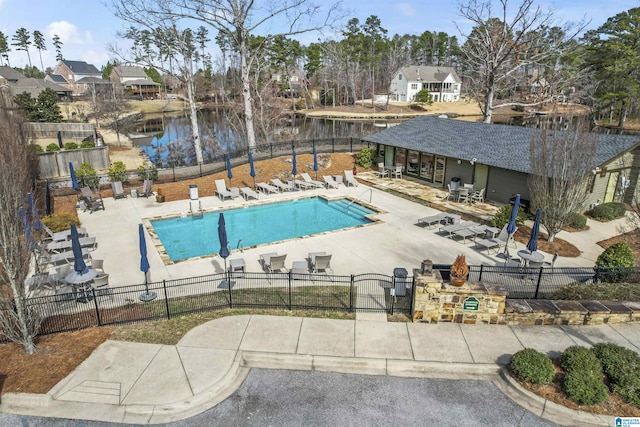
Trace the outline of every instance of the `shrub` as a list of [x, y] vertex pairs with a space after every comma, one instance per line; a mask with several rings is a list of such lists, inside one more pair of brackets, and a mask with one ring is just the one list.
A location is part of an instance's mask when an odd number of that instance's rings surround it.
[[75, 222], [78, 226], [79, 224], [78, 216], [70, 213], [55, 213], [48, 216], [42, 217], [42, 222], [50, 228], [53, 233], [68, 230], [70, 229], [70, 224]]
[[626, 207], [623, 203], [613, 202], [601, 204], [595, 207], [591, 211], [591, 216], [595, 219], [601, 221], [608, 221], [624, 216], [626, 212]]
[[593, 374], [598, 376], [602, 376], [602, 366], [595, 354], [591, 349], [584, 347], [575, 345], [567, 348], [562, 354], [560, 358], [560, 367], [566, 372], [579, 372], [583, 374]]
[[593, 375], [584, 375], [578, 371], [566, 373], [562, 385], [563, 390], [567, 397], [579, 404], [584, 405], [595, 405], [607, 401], [608, 397], [608, 390], [601, 377]]
[[534, 384], [548, 384], [553, 380], [554, 374], [554, 369], [550, 359], [544, 354], [534, 349], [527, 348], [514, 354], [510, 363], [510, 369], [517, 377], [524, 381]]
[[373, 150], [366, 146], [362, 147], [360, 151], [356, 157], [356, 164], [362, 167], [367, 168], [371, 167], [373, 162], [372, 157], [373, 159]]
[[46, 150], [46, 152], [51, 152], [60, 151], [60, 149], [59, 145], [55, 143], [50, 143], [52, 144], [47, 145]]
[[73, 150], [78, 149], [78, 145], [74, 142], [68, 142], [64, 143], [64, 149], [67, 150]]
[[97, 175], [95, 170], [90, 163], [85, 162], [80, 165], [76, 171], [76, 177], [81, 188], [87, 186], [93, 188], [98, 188], [100, 178]]
[[126, 172], [126, 165], [121, 161], [115, 161], [111, 166], [108, 172], [109, 177], [111, 182], [122, 181], [120, 182], [126, 183], [128, 180], [128, 176]]
[[578, 213], [573, 216], [570, 225], [573, 229], [576, 229], [581, 230], [585, 228], [587, 223], [587, 218], [583, 215]]
[[32, 144], [33, 148], [36, 153], [42, 153], [44, 151], [40, 145], [36, 144]]
[[611, 390], [619, 394], [626, 402], [640, 406], [640, 355], [632, 350], [610, 343], [600, 343], [593, 346], [593, 351], [597, 358], [601, 361], [604, 373], [608, 376]]
[[143, 180], [148, 179], [155, 181], [156, 181], [158, 177], [158, 173], [157, 168], [155, 165], [151, 164], [152, 165], [140, 165], [137, 170], [137, 175], [138, 173], [139, 178]]
[[92, 148], [95, 146], [93, 142], [92, 141], [84, 140], [81, 143], [80, 147], [83, 148]]
[[632, 250], [627, 242], [620, 242], [611, 246], [601, 253], [596, 262], [596, 265], [602, 267], [632, 267], [635, 263], [635, 258]]
[[[509, 222], [511, 214], [512, 209], [512, 205], [503, 205], [496, 214], [492, 217], [492, 224], [494, 227], [501, 228]], [[516, 225], [520, 226], [524, 223], [526, 219], [526, 215], [524, 209], [520, 206], [516, 220]]]

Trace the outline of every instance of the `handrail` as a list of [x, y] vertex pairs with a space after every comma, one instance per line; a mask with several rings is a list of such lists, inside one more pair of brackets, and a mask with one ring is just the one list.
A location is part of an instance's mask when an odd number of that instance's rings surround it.
[[237, 244], [236, 249], [240, 249], [240, 250], [243, 254], [243, 247], [242, 240], [240, 239]]
[[371, 204], [372, 196], [372, 189], [370, 188], [366, 190], [363, 193], [358, 196], [348, 204], [346, 210], [348, 210], [352, 204], [356, 202], [357, 200], [361, 200], [360, 197], [368, 192], [370, 193], [369, 204]]

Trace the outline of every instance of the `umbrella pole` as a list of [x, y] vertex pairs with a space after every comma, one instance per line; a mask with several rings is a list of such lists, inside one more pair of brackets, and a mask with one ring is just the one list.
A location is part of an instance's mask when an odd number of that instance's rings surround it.
[[156, 292], [150, 292], [148, 286], [148, 272], [145, 272], [145, 292], [141, 295], [140, 295], [139, 299], [144, 302], [148, 302], [154, 300], [157, 296]]

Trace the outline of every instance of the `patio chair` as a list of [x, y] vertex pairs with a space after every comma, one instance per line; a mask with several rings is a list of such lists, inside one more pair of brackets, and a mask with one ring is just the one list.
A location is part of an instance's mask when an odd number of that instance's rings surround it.
[[278, 188], [281, 192], [284, 191], [290, 191], [294, 190], [294, 189], [293, 185], [283, 183], [280, 179], [274, 178], [276, 179], [271, 179], [271, 183]]
[[558, 252], [553, 255], [552, 261], [550, 262], [544, 262], [544, 266], [547, 266], [553, 269], [556, 262], [559, 256]]
[[312, 186], [316, 188], [320, 188], [324, 186], [325, 185], [321, 182], [316, 180], [314, 180], [310, 177], [308, 173], [301, 173], [302, 179], [303, 177], [304, 182], [311, 184]]
[[378, 178], [382, 178], [390, 176], [389, 175], [389, 171], [385, 168], [384, 163], [378, 163], [378, 170], [377, 174]]
[[124, 191], [122, 182], [120, 181], [116, 181], [111, 183], [113, 198], [117, 200], [117, 199], [122, 198], [126, 198], [127, 196]]
[[113, 291], [109, 285], [109, 274], [104, 274], [94, 278], [92, 286], [95, 293], [95, 295], [99, 296], [106, 295], [110, 296], [110, 299], [113, 300]]
[[393, 171], [393, 178], [402, 179], [402, 166], [396, 166], [394, 170]]
[[319, 255], [315, 256], [315, 261], [312, 267], [312, 272], [317, 273], [321, 271], [326, 273], [328, 269], [332, 271], [331, 265], [330, 267], [330, 262], [332, 255], [328, 254], [329, 255]]
[[279, 192], [278, 187], [262, 182], [255, 185], [257, 189], [265, 194], [272, 193], [277, 193]]
[[485, 195], [486, 188], [483, 188], [483, 189], [476, 191], [471, 195], [471, 202], [477, 202], [484, 203]]
[[438, 214], [425, 217], [418, 219], [418, 225], [426, 226], [430, 228], [435, 225], [439, 224], [446, 220], [445, 215], [444, 213], [438, 213]]
[[86, 186], [81, 188], [81, 197], [89, 201], [97, 200], [98, 199], [102, 199], [102, 196], [98, 193], [93, 193], [90, 187]]
[[448, 185], [447, 183], [448, 193], [444, 198], [445, 200], [449, 200], [453, 201], [456, 200], [457, 195], [457, 191], [453, 189], [452, 188], [450, 182]]
[[334, 179], [332, 176], [323, 176], [323, 179], [325, 183], [327, 189], [332, 188], [337, 189], [339, 185], [340, 184], [336, 181]]
[[244, 198], [248, 201], [249, 198], [255, 198], [256, 200], [259, 198], [259, 194], [250, 188], [248, 187], [242, 187], [240, 190]]
[[229, 198], [232, 199], [237, 196], [236, 195], [226, 188], [226, 184], [224, 179], [218, 179], [220, 180], [215, 180], [216, 189], [214, 193], [214, 195], [218, 195], [218, 196], [222, 202], [225, 198]]
[[465, 202], [469, 203], [470, 202], [469, 191], [471, 191], [467, 188], [459, 188], [457, 191], [457, 202]]
[[152, 189], [153, 183], [153, 182], [154, 181], [145, 179], [143, 183], [142, 189], [138, 189], [137, 193], [138, 197], [142, 197], [143, 196], [146, 198], [153, 195]]
[[345, 185], [347, 186], [351, 185], [352, 186], [358, 186], [358, 183], [353, 174], [353, 171], [349, 170], [345, 170], [344, 172], [345, 176]]
[[295, 179], [294, 184], [298, 189], [306, 190], [307, 189], [312, 189], [316, 188], [314, 184], [307, 182], [303, 180], [296, 180]]
[[506, 246], [509, 236], [509, 235], [506, 229], [508, 225], [505, 225], [501, 230], [497, 237], [488, 239], [476, 240], [476, 248], [486, 249], [489, 254], [490, 250], [495, 248], [497, 253], [502, 246]]
[[264, 265], [266, 270], [270, 273], [279, 272], [284, 269], [286, 272], [285, 261], [287, 254], [281, 255], [274, 255], [264, 259]]
[[91, 262], [91, 268], [104, 274], [104, 267], [103, 269], [104, 260], [102, 259], [92, 259]]
[[[66, 230], [54, 233], [49, 227], [42, 223], [42, 227], [44, 231], [48, 234], [48, 239], [46, 236], [44, 240], [50, 240], [54, 242], [58, 242], [70, 239], [70, 230]], [[85, 228], [82, 227], [77, 229], [79, 236], [89, 236]]]

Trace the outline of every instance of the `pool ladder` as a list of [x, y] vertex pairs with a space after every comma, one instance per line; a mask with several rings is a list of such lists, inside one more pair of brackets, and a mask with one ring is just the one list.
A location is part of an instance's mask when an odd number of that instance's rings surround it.
[[368, 191], [369, 193], [369, 204], [371, 204], [372, 196], [372, 189], [367, 189], [353, 200], [347, 205], [346, 210], [348, 211], [352, 204], [354, 204], [356, 201], [361, 200], [361, 196], [365, 195]]
[[243, 244], [241, 239], [240, 239], [237, 244], [236, 249], [240, 249], [240, 250], [243, 254]]
[[197, 201], [195, 200], [190, 200], [189, 205], [189, 211], [193, 219], [199, 219], [203, 218], [203, 211], [201, 203], [201, 202], [198, 198], [197, 210], [194, 211], [192, 203], [193, 202]]

